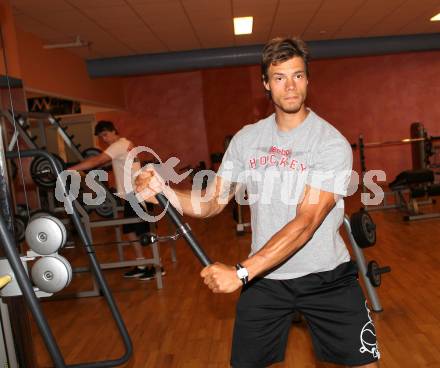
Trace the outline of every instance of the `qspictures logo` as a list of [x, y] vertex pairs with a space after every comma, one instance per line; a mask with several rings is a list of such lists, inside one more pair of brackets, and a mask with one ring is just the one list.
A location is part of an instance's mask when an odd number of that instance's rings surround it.
[[[281, 194], [281, 200], [288, 205], [295, 205], [301, 200], [305, 185], [309, 185], [313, 188], [322, 188], [325, 182], [325, 190], [345, 196], [349, 196], [355, 193], [359, 187], [360, 179], [358, 173], [352, 170], [330, 171], [320, 171], [310, 167], [296, 159], [296, 153], [272, 145], [268, 154], [259, 155], [250, 159], [248, 167], [239, 169], [232, 161], [223, 161], [221, 174], [222, 182], [221, 192], [226, 194], [217, 196], [217, 201], [221, 204], [226, 204], [232, 194], [240, 205], [252, 205], [259, 201], [263, 204], [270, 204], [276, 191]], [[159, 177], [162, 182], [167, 197], [181, 214], [182, 210], [176, 192], [170, 187], [170, 183], [178, 184], [184, 180], [191, 174], [192, 169], [179, 174], [177, 167], [181, 161], [174, 156], [163, 162], [153, 149], [143, 146], [133, 148], [128, 154], [124, 166], [123, 193], [113, 193], [128, 201], [138, 216], [147, 222], [155, 222], [162, 218], [166, 212], [166, 208], [158, 215], [151, 215], [145, 209], [144, 202], [149, 196], [147, 189], [137, 194], [134, 182], [140, 173], [151, 168]], [[65, 170], [58, 176], [55, 193], [57, 200], [64, 204], [65, 209], [68, 214], [73, 214], [73, 202], [80, 194], [81, 176], [77, 171]], [[203, 170], [196, 173], [192, 178], [191, 203], [195, 213], [201, 213], [201, 204], [211, 201], [215, 195], [215, 186], [210, 185], [204, 190], [202, 182], [213, 182], [218, 174], [213, 171], [209, 170]], [[108, 173], [103, 170], [92, 170], [85, 176], [85, 183], [91, 189], [92, 193], [82, 193], [82, 199], [85, 204], [97, 206], [101, 205], [106, 199], [107, 192], [98, 181], [108, 181]], [[361, 202], [365, 205], [377, 205], [381, 203], [384, 197], [383, 189], [374, 181], [386, 181], [385, 171], [377, 170], [369, 170], [361, 179], [368, 192], [361, 193]], [[138, 155], [143, 152], [151, 154], [156, 160], [157, 164], [149, 164], [133, 172], [133, 165], [137, 160]], [[246, 193], [246, 183], [250, 180], [254, 183], [260, 183], [259, 187], [265, 189], [260, 193]], [[270, 165], [286, 168], [283, 170], [255, 170], [259, 166]], [[309, 197], [310, 204], [319, 200], [319, 196]], [[276, 182], [281, 182], [281, 186], [275, 186]], [[66, 181], [70, 182], [67, 190]], [[338, 201], [338, 205], [342, 205], [342, 201]], [[335, 194], [335, 199], [341, 195]]]

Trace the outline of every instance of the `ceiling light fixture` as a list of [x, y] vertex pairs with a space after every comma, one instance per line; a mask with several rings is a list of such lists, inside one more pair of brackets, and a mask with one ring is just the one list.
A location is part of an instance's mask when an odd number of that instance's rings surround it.
[[80, 39], [80, 36], [76, 36], [75, 41], [73, 42], [68, 43], [50, 44], [43, 45], [44, 50], [45, 49], [50, 49], [69, 48], [86, 47], [92, 44], [91, 43]]
[[253, 19], [252, 15], [247, 17], [235, 17], [233, 18], [234, 26], [234, 34], [237, 35], [251, 34], [252, 32], [253, 23]]
[[434, 16], [429, 20], [433, 22], [436, 21], [440, 21], [440, 13], [439, 12], [438, 14]]

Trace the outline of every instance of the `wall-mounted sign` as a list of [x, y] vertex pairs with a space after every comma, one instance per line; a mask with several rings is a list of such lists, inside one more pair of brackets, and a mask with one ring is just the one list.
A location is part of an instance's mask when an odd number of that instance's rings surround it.
[[80, 103], [76, 101], [67, 100], [53, 97], [40, 97], [36, 98], [27, 98], [28, 110], [30, 112], [45, 112], [50, 113], [54, 115], [58, 115], [75, 114], [81, 113]]

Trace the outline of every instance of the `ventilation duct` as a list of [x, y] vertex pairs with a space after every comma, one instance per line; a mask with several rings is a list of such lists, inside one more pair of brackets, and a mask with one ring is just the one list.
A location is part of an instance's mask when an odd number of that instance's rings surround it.
[[[210, 68], [259, 64], [263, 45], [194, 50], [190, 51], [149, 54], [87, 60], [88, 72], [91, 78], [106, 77], [127, 76], [173, 72]], [[440, 33], [436, 34], [427, 34], [400, 36], [314, 41], [308, 42], [312, 59], [379, 55], [406, 52], [440, 50]]]

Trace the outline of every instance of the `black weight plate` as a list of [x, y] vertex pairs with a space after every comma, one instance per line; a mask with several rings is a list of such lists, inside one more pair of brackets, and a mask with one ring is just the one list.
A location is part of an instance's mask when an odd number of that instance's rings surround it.
[[381, 284], [381, 274], [379, 271], [379, 266], [377, 262], [375, 261], [371, 261], [368, 263], [367, 270], [367, 276], [374, 287], [379, 287]]
[[[56, 186], [56, 180], [57, 178], [53, 170], [52, 166], [47, 158], [42, 156], [36, 156], [32, 161], [30, 168], [32, 178], [37, 185], [43, 188], [52, 188]], [[64, 163], [62, 159], [57, 155], [53, 154], [57, 167], [61, 172], [64, 168]]]
[[21, 243], [25, 238], [25, 232], [27, 223], [27, 219], [24, 217], [19, 215], [15, 215], [14, 218], [14, 230], [15, 238], [16, 242]]
[[362, 227], [363, 233], [366, 237], [368, 240], [369, 244], [374, 245], [376, 241], [376, 231], [375, 233], [376, 226], [373, 221], [369, 214], [363, 210], [363, 214], [361, 218], [362, 222]]
[[355, 213], [353, 213], [350, 219], [350, 222], [352, 234], [358, 246], [362, 248], [370, 247], [376, 243], [376, 236], [375, 225], [372, 219], [366, 211], [362, 210]]
[[52, 168], [48, 161], [44, 157], [40, 156], [33, 159], [30, 168], [32, 178], [37, 185], [43, 188], [53, 188], [56, 184], [56, 178], [52, 170]]

